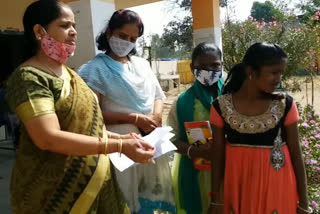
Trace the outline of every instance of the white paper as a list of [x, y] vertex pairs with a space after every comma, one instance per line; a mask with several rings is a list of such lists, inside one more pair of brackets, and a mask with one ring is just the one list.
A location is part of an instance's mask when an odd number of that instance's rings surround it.
[[200, 141], [204, 141], [206, 140], [204, 136], [203, 131], [201, 128], [193, 128], [188, 130], [189, 132], [190, 137], [191, 137], [194, 142]]
[[[147, 136], [143, 137], [144, 140], [154, 147], [155, 147], [156, 151], [155, 155], [154, 155], [153, 159], [157, 158], [171, 151], [177, 150], [176, 146], [169, 140], [175, 135], [172, 132], [171, 134], [172, 128], [167, 126], [165, 127], [159, 127], [157, 128]], [[136, 163], [126, 156], [126, 155], [122, 154], [120, 158], [119, 153], [111, 153], [113, 154], [109, 154], [110, 159], [114, 166], [121, 172], [132, 166], [139, 164], [137, 163]]]

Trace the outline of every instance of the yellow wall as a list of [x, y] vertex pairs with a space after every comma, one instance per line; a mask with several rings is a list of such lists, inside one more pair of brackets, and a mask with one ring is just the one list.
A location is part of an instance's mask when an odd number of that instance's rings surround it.
[[[12, 28], [16, 28], [20, 30], [21, 31], [23, 30], [22, 19], [25, 10], [27, 6], [31, 3], [35, 1], [36, 0], [1, 0], [0, 7], [0, 29], [5, 30], [3, 29]], [[63, 2], [67, 2], [78, 1], [80, 0], [63, 0]]]
[[[206, 28], [218, 27], [220, 24], [219, 13], [219, 0], [192, 0], [192, 12], [194, 21], [193, 26], [194, 30]], [[22, 17], [26, 7], [35, 0], [1, 0], [0, 7], [0, 29], [13, 28], [17, 28], [22, 31]], [[162, 0], [100, 0], [102, 1], [115, 2], [116, 9], [125, 8], [146, 4], [160, 1]], [[81, 1], [79, 0], [61, 0], [64, 2]]]
[[220, 25], [220, 20], [219, 15], [220, 17], [219, 6], [219, 0], [193, 0], [192, 3], [193, 26], [194, 31], [195, 30], [208, 28], [219, 27]]
[[116, 9], [118, 10], [119, 9], [127, 8], [137, 6], [146, 4], [160, 1], [162, 0], [115, 0]]

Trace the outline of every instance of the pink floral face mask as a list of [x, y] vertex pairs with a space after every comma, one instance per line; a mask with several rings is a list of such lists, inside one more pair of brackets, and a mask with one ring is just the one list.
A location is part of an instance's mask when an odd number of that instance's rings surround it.
[[43, 37], [41, 41], [41, 47], [45, 54], [52, 59], [62, 64], [65, 64], [68, 58], [73, 55], [74, 52], [76, 47], [75, 45], [65, 44], [67, 43], [62, 43], [57, 41], [47, 33], [43, 36]]

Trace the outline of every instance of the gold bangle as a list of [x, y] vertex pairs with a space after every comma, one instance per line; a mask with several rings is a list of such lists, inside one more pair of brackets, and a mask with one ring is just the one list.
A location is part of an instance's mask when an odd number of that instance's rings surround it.
[[103, 154], [104, 153], [104, 149], [101, 149], [101, 145], [103, 144], [102, 139], [101, 137], [98, 137], [98, 154]]
[[122, 151], [122, 147], [123, 141], [120, 137], [119, 141], [120, 139], [119, 148], [119, 155], [121, 158]]
[[190, 145], [188, 148], [187, 153], [187, 155], [191, 160], [190, 151], [193, 146], [194, 145]]
[[213, 206], [223, 206], [224, 204], [223, 203], [219, 203], [211, 202], [210, 205]]
[[108, 142], [109, 138], [107, 134], [104, 145], [104, 153], [106, 156], [107, 152]]
[[136, 112], [135, 117], [135, 123], [134, 123], [135, 125], [138, 121], [139, 116]]
[[121, 135], [116, 133], [112, 134], [114, 133], [110, 133], [110, 136], [108, 132], [108, 136], [109, 138], [120, 139], [121, 137]]
[[308, 209], [309, 210], [307, 210], [303, 208], [298, 205], [298, 209], [299, 209], [304, 212], [310, 214], [312, 213], [312, 211], [309, 207]]

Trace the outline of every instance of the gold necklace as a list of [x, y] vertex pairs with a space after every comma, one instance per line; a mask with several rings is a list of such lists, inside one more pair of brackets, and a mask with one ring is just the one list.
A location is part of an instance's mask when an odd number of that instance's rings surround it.
[[39, 64], [43, 66], [48, 70], [45, 70], [45, 72], [50, 74], [58, 78], [63, 79], [63, 75], [64, 73], [62, 69], [62, 73], [61, 76], [58, 76], [53, 70], [53, 69], [46, 64], [43, 63], [39, 60], [36, 61], [39, 63], [41, 63]]

